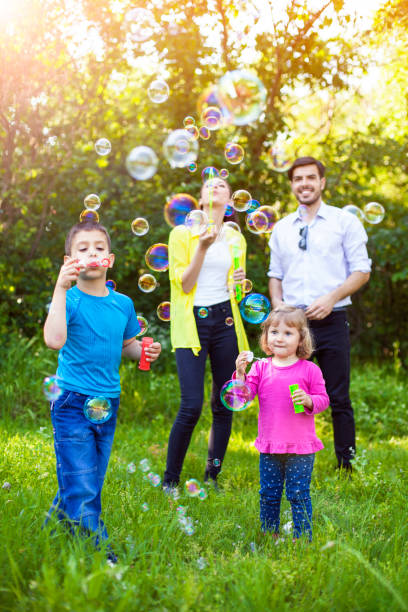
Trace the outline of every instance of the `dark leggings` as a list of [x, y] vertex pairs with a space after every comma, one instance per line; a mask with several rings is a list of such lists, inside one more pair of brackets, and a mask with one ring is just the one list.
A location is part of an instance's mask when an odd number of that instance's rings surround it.
[[208, 315], [203, 318], [198, 315], [199, 307], [194, 307], [194, 311], [201, 348], [198, 357], [194, 355], [191, 349], [177, 348], [175, 352], [181, 395], [180, 408], [170, 434], [168, 446], [167, 463], [163, 485], [178, 485], [184, 460], [194, 428], [201, 414], [204, 394], [204, 383], [206, 359], [209, 354], [213, 381], [211, 401], [212, 417], [212, 425], [209, 438], [206, 472], [210, 477], [215, 479], [220, 471], [230, 436], [232, 423], [232, 412], [225, 408], [220, 399], [220, 391], [224, 383], [230, 379], [235, 368], [235, 361], [238, 354], [237, 340], [234, 325], [230, 325], [232, 316], [230, 301], [207, 307]]

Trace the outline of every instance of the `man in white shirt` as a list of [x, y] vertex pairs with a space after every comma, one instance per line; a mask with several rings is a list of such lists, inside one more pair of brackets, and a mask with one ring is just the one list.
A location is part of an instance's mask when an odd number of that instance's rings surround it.
[[297, 212], [289, 214], [275, 225], [269, 242], [270, 250], [269, 289], [273, 307], [279, 306], [282, 302], [304, 308], [315, 343], [315, 355], [324, 376], [332, 412], [335, 451], [339, 468], [351, 469], [351, 460], [355, 453], [355, 428], [353, 411], [349, 394], [350, 360], [349, 325], [347, 321], [346, 308], [351, 302], [350, 296], [369, 280], [371, 265], [366, 249], [367, 235], [361, 222], [353, 215], [339, 208], [327, 205], [322, 200], [321, 194], [325, 186], [325, 168], [321, 162], [311, 157], [303, 157], [296, 159], [288, 172], [292, 190], [299, 204]]

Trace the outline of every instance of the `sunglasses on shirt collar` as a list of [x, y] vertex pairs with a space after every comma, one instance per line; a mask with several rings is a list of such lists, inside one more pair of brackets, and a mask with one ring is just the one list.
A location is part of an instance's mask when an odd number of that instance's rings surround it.
[[299, 233], [300, 237], [301, 237], [299, 241], [298, 246], [301, 250], [306, 250], [307, 248], [307, 243], [308, 227], [306, 224], [304, 227], [300, 228]]

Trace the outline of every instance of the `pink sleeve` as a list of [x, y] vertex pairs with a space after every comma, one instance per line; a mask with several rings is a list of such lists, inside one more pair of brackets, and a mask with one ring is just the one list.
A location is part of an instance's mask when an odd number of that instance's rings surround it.
[[[261, 361], [256, 361], [251, 367], [250, 371], [245, 377], [245, 382], [251, 391], [251, 397], [253, 398], [257, 395], [258, 391], [258, 387], [260, 380], [261, 376], [259, 370]], [[232, 379], [237, 379], [235, 370], [232, 376]]]
[[330, 402], [326, 390], [325, 384], [322, 373], [319, 367], [311, 363], [312, 366], [309, 371], [309, 388], [308, 393], [312, 399], [313, 403], [312, 409], [305, 408], [305, 412], [310, 415], [322, 412], [328, 407]]

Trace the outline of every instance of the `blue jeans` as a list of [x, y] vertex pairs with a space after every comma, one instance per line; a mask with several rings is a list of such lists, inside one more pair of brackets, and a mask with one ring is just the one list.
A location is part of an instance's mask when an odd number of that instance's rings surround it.
[[94, 424], [87, 420], [83, 412], [83, 405], [89, 396], [65, 390], [57, 401], [51, 402], [51, 417], [53, 428], [58, 484], [59, 488], [48, 514], [46, 523], [55, 511], [58, 520], [64, 522], [71, 528], [77, 526], [93, 536], [97, 545], [100, 541], [109, 538], [101, 517], [101, 493], [111, 451], [115, 430], [119, 398], [110, 399], [113, 410], [111, 418], [103, 424]]
[[260, 453], [260, 518], [263, 531], [272, 531], [279, 534], [280, 516], [280, 507], [284, 484], [286, 479], [286, 496], [291, 505], [294, 529], [293, 534], [298, 539], [302, 533], [306, 533], [311, 541], [312, 533], [312, 507], [310, 495], [310, 486], [315, 454], [314, 453], [301, 455], [293, 454], [272, 454]]

